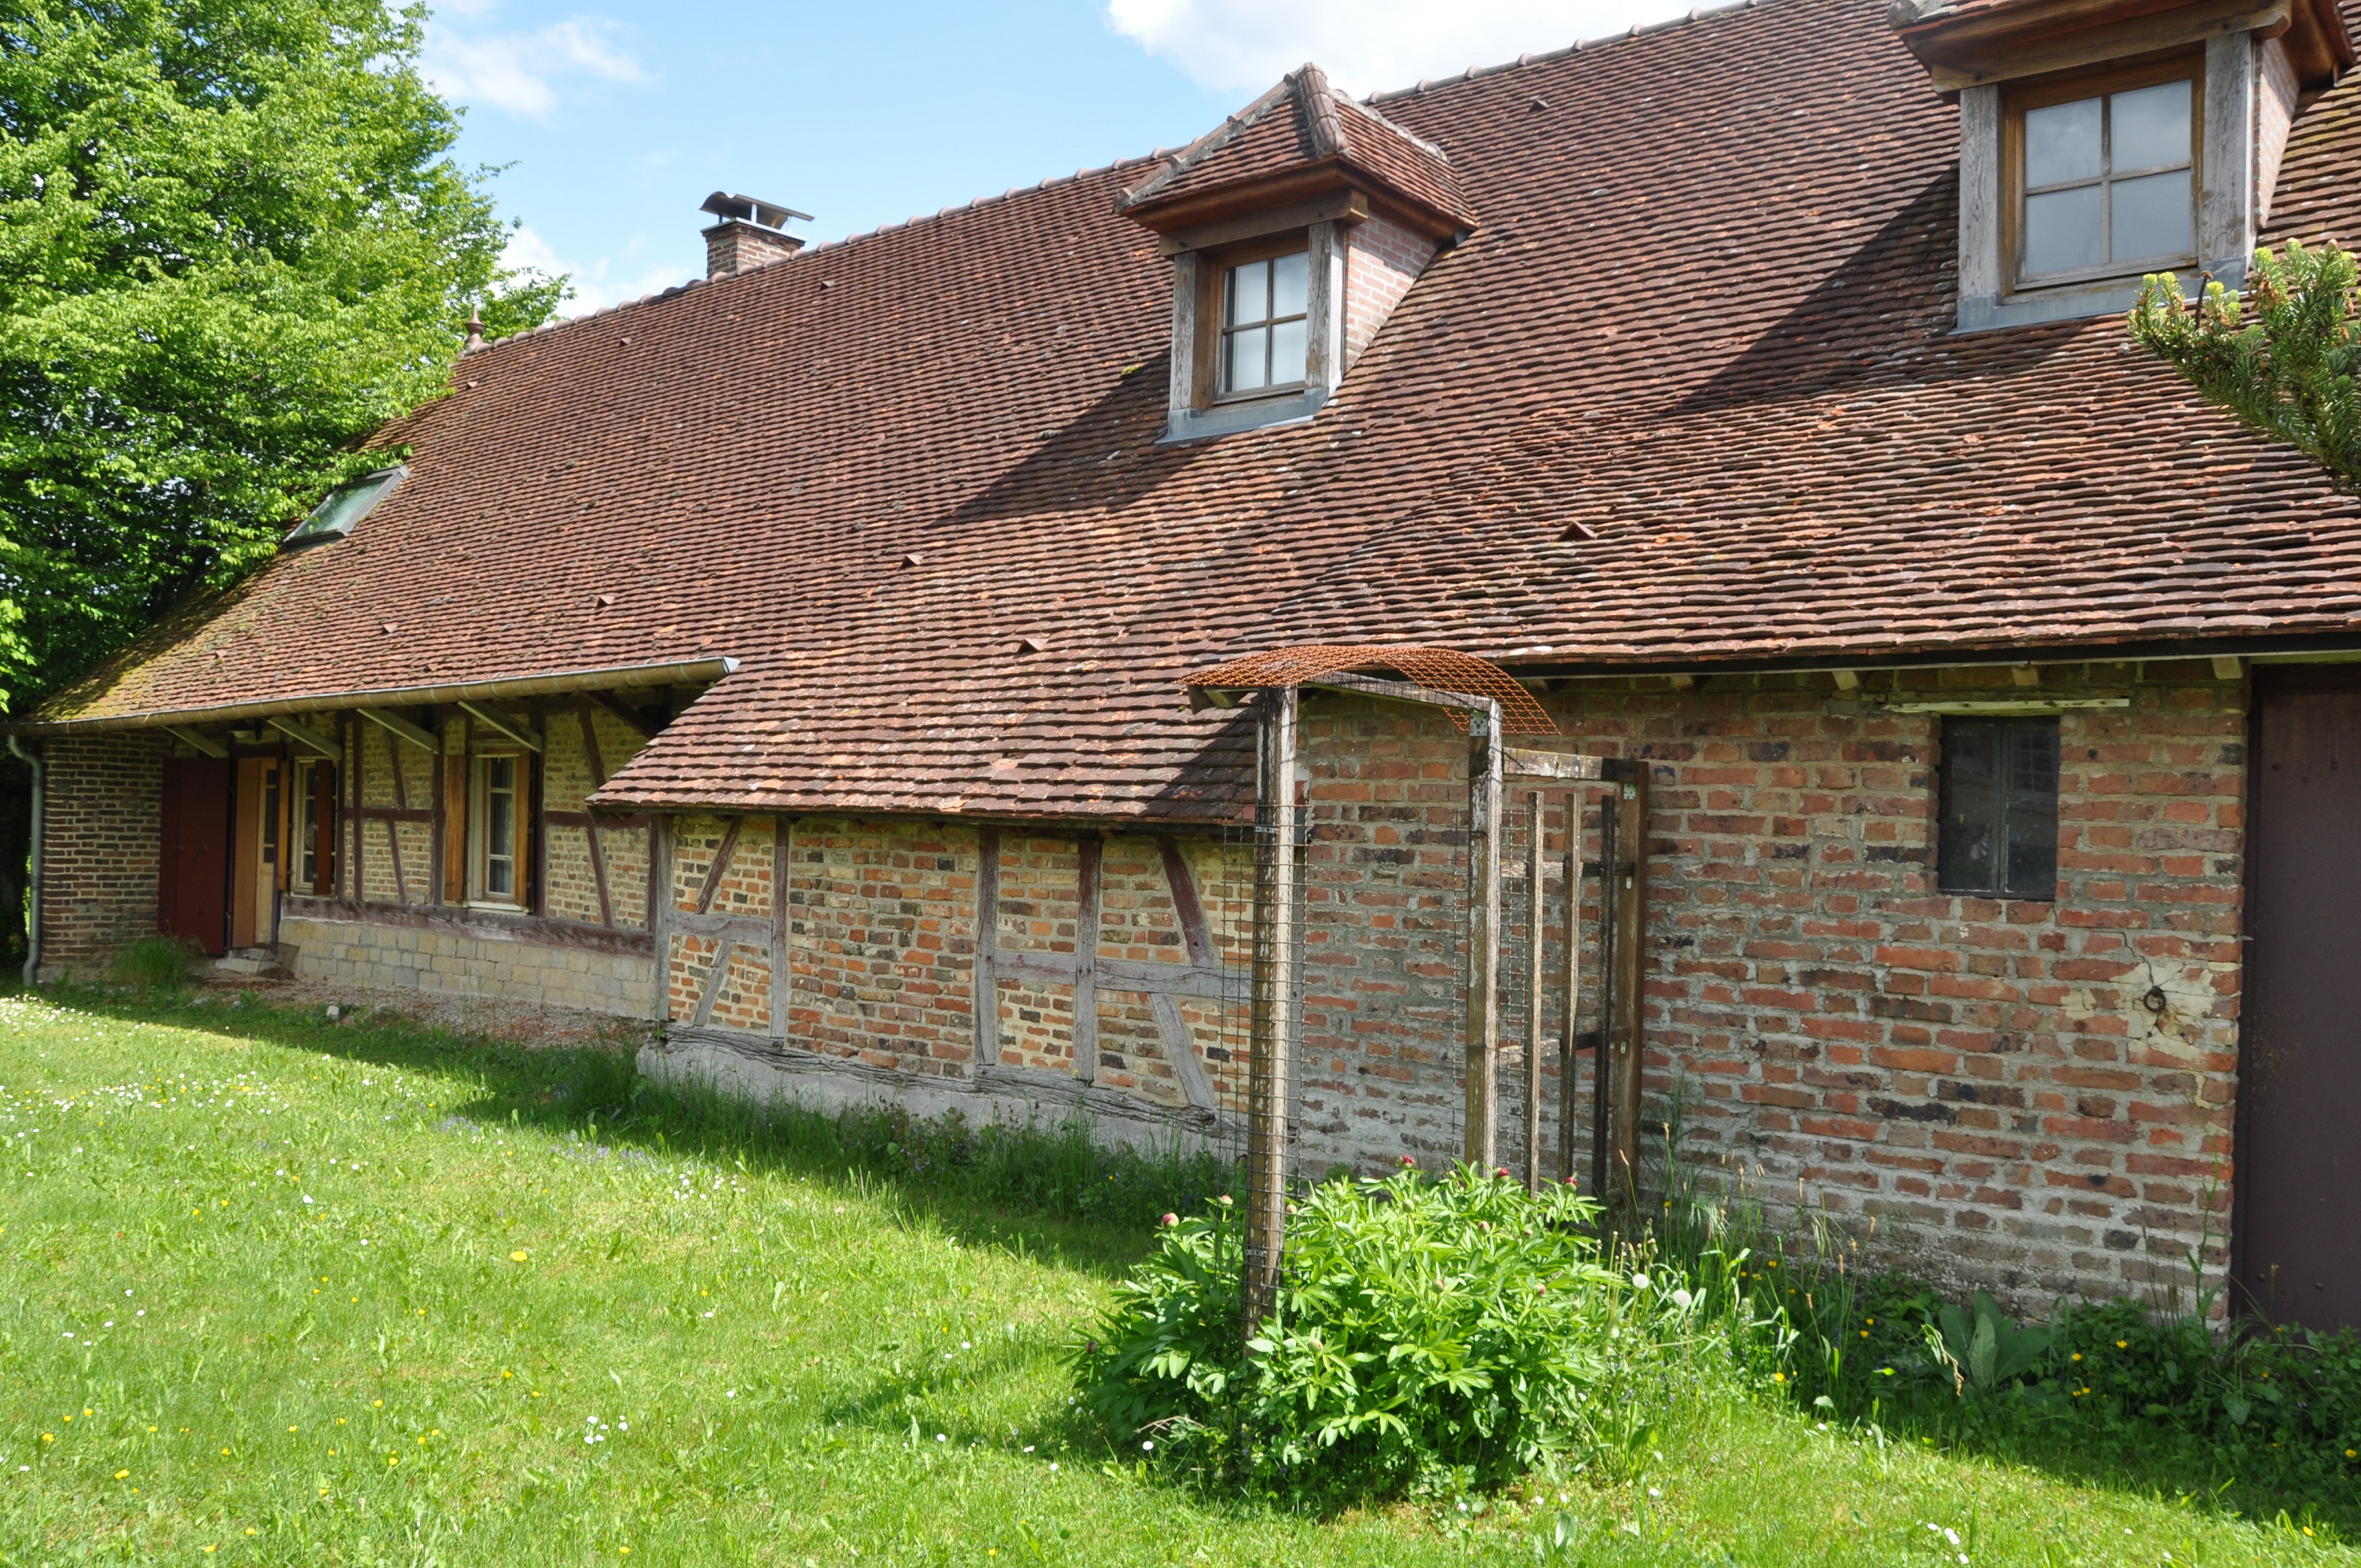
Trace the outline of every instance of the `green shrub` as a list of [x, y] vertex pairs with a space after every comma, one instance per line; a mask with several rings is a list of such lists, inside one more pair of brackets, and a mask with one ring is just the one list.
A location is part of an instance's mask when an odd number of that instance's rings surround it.
[[1435, 1180], [1409, 1170], [1386, 1180], [1333, 1180], [1309, 1191], [1290, 1217], [1286, 1274], [1277, 1302], [1251, 1345], [1241, 1344], [1239, 1288], [1243, 1220], [1226, 1198], [1199, 1219], [1169, 1220], [1157, 1250], [1121, 1288], [1116, 1303], [1076, 1358], [1086, 1402], [1126, 1446], [1199, 1475], [1299, 1497], [1336, 1498], [1495, 1486], [1552, 1461], [1598, 1462], [1631, 1453], [1705, 1360], [1727, 1356], [1710, 1306], [1681, 1277], [1646, 1269], [1644, 1254], [1608, 1255], [1593, 1234], [1596, 1208], [1564, 1188], [1532, 1195], [1512, 1181], [1465, 1168]]
[[147, 990], [179, 987], [187, 983], [191, 952], [179, 939], [157, 935], [135, 941], [116, 950], [110, 971], [115, 981]]

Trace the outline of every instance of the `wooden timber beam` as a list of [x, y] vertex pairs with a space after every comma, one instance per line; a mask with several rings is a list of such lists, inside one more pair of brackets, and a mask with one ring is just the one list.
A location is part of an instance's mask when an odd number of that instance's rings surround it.
[[1466, 1002], [1463, 1158], [1486, 1172], [1495, 1169], [1498, 1151], [1498, 981], [1499, 935], [1499, 833], [1502, 801], [1502, 762], [1498, 704], [1485, 699], [1482, 716], [1470, 715], [1469, 732], [1467, 917], [1468, 939]]
[[1601, 781], [1607, 776], [1604, 765], [1608, 760], [1598, 756], [1540, 751], [1526, 748], [1508, 747], [1502, 748], [1502, 773], [1510, 779], [1577, 783]]
[[268, 717], [263, 720], [266, 725], [288, 737], [301, 746], [308, 749], [317, 757], [329, 760], [340, 760], [340, 753], [333, 744], [304, 727], [290, 719], [278, 717]]
[[464, 712], [504, 738], [536, 753], [543, 750], [542, 741], [527, 729], [520, 728], [498, 717], [478, 704], [462, 700], [456, 705]]
[[640, 711], [628, 707], [608, 693], [595, 691], [585, 694], [588, 700], [641, 736], [643, 740], [652, 740], [664, 726], [651, 723]]
[[229, 754], [226, 747], [192, 728], [181, 726], [164, 726], [166, 731], [205, 756], [216, 759], [225, 759]]
[[1489, 713], [1496, 706], [1490, 698], [1447, 691], [1409, 682], [1348, 674], [1331, 674], [1302, 684], [1307, 687], [1377, 696], [1389, 699], [1475, 713]]
[[1259, 742], [1254, 900], [1254, 947], [1247, 1096], [1248, 1137], [1242, 1291], [1244, 1336], [1251, 1342], [1264, 1315], [1274, 1303], [1283, 1262], [1287, 1199], [1290, 1057], [1294, 1031], [1293, 1002], [1298, 972], [1296, 801], [1299, 692], [1292, 686], [1267, 692], [1257, 701]]
[[362, 718], [374, 723], [405, 742], [430, 753], [439, 753], [442, 748], [439, 740], [428, 730], [388, 710], [367, 708], [356, 709]]

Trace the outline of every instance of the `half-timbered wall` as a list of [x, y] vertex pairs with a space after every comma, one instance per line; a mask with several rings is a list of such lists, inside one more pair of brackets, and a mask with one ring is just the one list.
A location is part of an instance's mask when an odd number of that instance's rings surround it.
[[499, 996], [537, 1003], [650, 1017], [656, 1008], [656, 967], [648, 929], [651, 822], [645, 816], [591, 815], [586, 797], [644, 742], [639, 733], [602, 708], [587, 703], [549, 705], [525, 722], [543, 746], [533, 759], [537, 800], [526, 905], [512, 908], [475, 905], [445, 896], [466, 875], [448, 876], [447, 858], [467, 841], [448, 817], [472, 747], [492, 739], [462, 713], [445, 712], [425, 734], [435, 751], [359, 716], [341, 716], [345, 850], [338, 898], [288, 898], [280, 927], [282, 955], [300, 977], [369, 986]]
[[[1159, 1130], [1206, 1139], [1229, 1124], [1244, 1096], [1244, 1062], [1236, 1057], [1247, 953], [1247, 850], [1201, 839], [1075, 837], [1040, 830], [927, 823], [682, 817], [669, 839], [671, 904], [660, 913], [675, 1054], [653, 1061], [756, 1087], [763, 1069], [797, 1072], [825, 1098], [866, 1084], [880, 1097], [924, 1107], [939, 1098], [984, 1115], [1081, 1113], [1137, 1141]], [[809, 1069], [830, 1061], [856, 1076], [818, 1084]]]

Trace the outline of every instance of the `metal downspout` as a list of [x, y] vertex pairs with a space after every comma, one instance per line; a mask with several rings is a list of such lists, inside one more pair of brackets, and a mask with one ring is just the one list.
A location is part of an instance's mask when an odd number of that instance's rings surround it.
[[19, 735], [8, 735], [8, 750], [30, 767], [32, 777], [30, 803], [30, 841], [26, 926], [28, 952], [22, 973], [27, 986], [37, 984], [41, 955], [41, 933], [40, 929], [43, 860], [45, 766], [41, 759], [25, 747]]

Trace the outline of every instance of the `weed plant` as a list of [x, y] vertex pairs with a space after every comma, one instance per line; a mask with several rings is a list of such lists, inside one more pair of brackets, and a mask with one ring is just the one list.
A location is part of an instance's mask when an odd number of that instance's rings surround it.
[[144, 994], [160, 992], [179, 992], [188, 987], [191, 954], [186, 945], [175, 938], [157, 935], [126, 944], [115, 954], [110, 971], [114, 981]]
[[1707, 1190], [1696, 1169], [1679, 1159], [1678, 1103], [1661, 1125], [1664, 1199], [1653, 1234], [1672, 1267], [1733, 1258], [1739, 1318], [1772, 1327], [1754, 1347], [1772, 1355], [1771, 1387], [1807, 1410], [1875, 1429], [2081, 1473], [2137, 1476], [2160, 1488], [2210, 1497], [2219, 1506], [2361, 1526], [2361, 1335], [2348, 1329], [2330, 1335], [2256, 1320], [2217, 1323], [2202, 1268], [2210, 1236], [2190, 1250], [2191, 1290], [2158, 1302], [2061, 1300], [2044, 1322], [2018, 1322], [1983, 1288], [1961, 1304], [1907, 1274], [1862, 1271], [1861, 1239], [1848, 1236], [1824, 1212], [1807, 1212], [1784, 1232], [1770, 1228], [1756, 1202]]
[[1756, 1325], [1733, 1319], [1732, 1270], [1705, 1257], [1685, 1271], [1652, 1266], [1650, 1249], [1621, 1245], [1600, 1229], [1597, 1206], [1563, 1187], [1530, 1193], [1505, 1176], [1463, 1168], [1433, 1179], [1410, 1168], [1387, 1179], [1329, 1179], [1290, 1205], [1286, 1272], [1275, 1303], [1250, 1342], [1241, 1338], [1242, 1219], [1226, 1197], [1196, 1219], [1168, 1215], [1158, 1249], [1135, 1271], [1076, 1359], [1089, 1407], [1120, 1436], [1203, 1485], [1235, 1486], [1322, 1505], [1370, 1497], [1444, 1495], [1500, 1486], [1536, 1470], [1623, 1471], [1680, 1397], [1729, 1383], [1735, 1342]]

